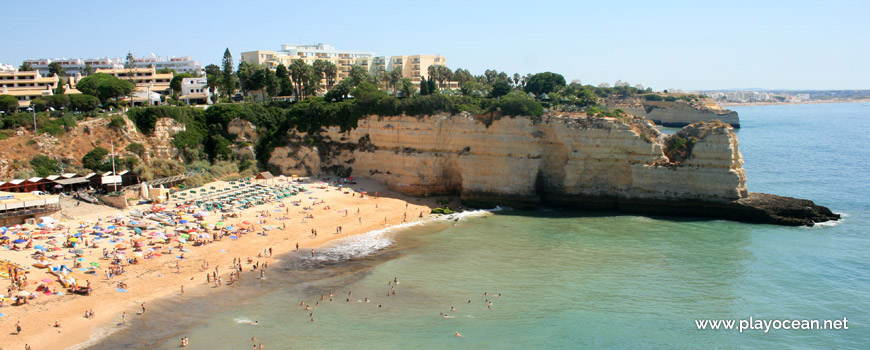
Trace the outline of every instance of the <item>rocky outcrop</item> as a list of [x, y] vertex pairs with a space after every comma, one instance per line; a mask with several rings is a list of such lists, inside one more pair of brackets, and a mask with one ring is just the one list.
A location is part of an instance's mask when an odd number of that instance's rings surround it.
[[657, 124], [668, 127], [682, 127], [700, 121], [706, 121], [719, 120], [736, 128], [740, 127], [739, 118], [737, 112], [721, 108], [715, 102], [710, 99], [701, 99], [693, 103], [681, 100], [673, 101], [646, 101], [644, 100], [612, 102], [611, 108], [619, 108], [632, 115], [644, 117], [651, 120]]
[[227, 128], [227, 132], [232, 135], [236, 135], [238, 141], [249, 141], [255, 140], [259, 138], [259, 134], [257, 131], [255, 126], [250, 122], [239, 118], [235, 118], [228, 123]]
[[[743, 221], [788, 224], [809, 222], [790, 219], [793, 209], [768, 210], [757, 205], [757, 198], [766, 198], [765, 203], [779, 203], [789, 207], [797, 203], [750, 195], [746, 188], [743, 161], [733, 129], [725, 123], [701, 122], [690, 125], [673, 136], [662, 135], [647, 119], [630, 117], [619, 119], [581, 115], [555, 114], [538, 117], [499, 118], [489, 123], [469, 114], [439, 115], [421, 117], [402, 116], [392, 117], [369, 116], [360, 120], [356, 129], [346, 132], [331, 128], [316, 136], [321, 139], [315, 148], [311, 135], [289, 132], [287, 146], [275, 148], [269, 165], [284, 174], [312, 175], [322, 173], [362, 176], [372, 178], [401, 193], [417, 196], [459, 194], [465, 203], [474, 206], [510, 205], [521, 209], [543, 204], [594, 209], [730, 219]], [[812, 212], [808, 220], [837, 219], [830, 211]]]

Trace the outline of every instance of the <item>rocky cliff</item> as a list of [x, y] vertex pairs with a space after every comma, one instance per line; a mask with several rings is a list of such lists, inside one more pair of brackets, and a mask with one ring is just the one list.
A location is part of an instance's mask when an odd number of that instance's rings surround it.
[[[357, 128], [345, 133], [333, 127], [318, 135], [322, 140], [313, 146], [311, 135], [289, 132], [287, 145], [273, 150], [270, 166], [285, 174], [310, 175], [324, 173], [370, 177], [401, 193], [419, 196], [446, 194], [459, 194], [465, 203], [476, 206], [507, 205], [520, 208], [533, 207], [542, 204], [687, 216], [717, 217], [744, 221], [786, 224], [812, 224], [811, 220], [786, 220], [775, 210], [739, 211], [751, 197], [746, 188], [742, 157], [732, 127], [719, 122], [699, 122], [685, 127], [673, 136], [662, 135], [647, 119], [628, 117], [618, 119], [564, 114], [494, 119], [466, 114], [450, 115], [441, 114], [425, 117], [396, 116], [392, 117], [369, 116], [360, 120]], [[813, 220], [834, 219], [834, 214], [819, 214], [814, 211]]]
[[613, 100], [604, 102], [609, 106], [622, 109], [630, 114], [647, 118], [659, 125], [670, 127], [682, 127], [700, 121], [720, 120], [736, 128], [740, 127], [739, 118], [737, 112], [720, 108], [716, 102], [708, 98], [702, 98], [697, 101], [690, 102], [681, 100], [673, 101], [648, 101], [640, 99], [629, 100]]

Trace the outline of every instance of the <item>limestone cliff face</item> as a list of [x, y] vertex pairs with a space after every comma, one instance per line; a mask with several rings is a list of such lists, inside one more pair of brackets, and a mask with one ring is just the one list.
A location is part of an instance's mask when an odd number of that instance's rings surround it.
[[305, 144], [306, 135], [289, 134], [290, 145], [274, 149], [270, 163], [286, 174], [347, 173], [373, 178], [394, 190], [411, 195], [460, 194], [464, 200], [534, 205], [542, 201], [562, 202], [578, 198], [625, 198], [670, 200], [693, 199], [713, 201], [727, 201], [746, 197], [745, 177], [735, 135], [728, 125], [700, 123], [689, 128], [701, 129], [688, 158], [677, 165], [665, 155], [666, 136], [661, 135], [648, 121], [640, 118], [619, 120], [610, 118], [563, 115], [551, 115], [535, 118], [529, 117], [503, 118], [495, 120], [489, 125], [468, 114], [416, 117], [368, 117], [360, 120], [357, 129], [344, 133], [332, 127], [322, 135], [325, 140], [315, 148]]
[[702, 99], [697, 102], [691, 103], [682, 100], [674, 101], [651, 101], [639, 100], [621, 103], [612, 103], [611, 107], [620, 108], [632, 115], [644, 117], [653, 121], [657, 124], [670, 127], [680, 127], [701, 121], [719, 120], [739, 128], [740, 123], [737, 112], [721, 108], [711, 99]]

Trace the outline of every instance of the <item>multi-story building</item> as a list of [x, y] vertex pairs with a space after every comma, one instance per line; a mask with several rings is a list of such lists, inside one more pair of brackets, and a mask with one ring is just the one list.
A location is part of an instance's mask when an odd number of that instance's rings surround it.
[[24, 63], [30, 64], [32, 68], [38, 71], [41, 75], [46, 76], [50, 75], [49, 66], [51, 63], [58, 62], [63, 68], [67, 76], [72, 76], [77, 73], [83, 74], [88, 66], [95, 70], [100, 69], [114, 69], [124, 67], [120, 58], [110, 58], [106, 57], [94, 59], [92, 58], [84, 59], [80, 58], [76, 59], [55, 58], [47, 59], [37, 59], [25, 60]]
[[11, 72], [17, 71], [17, 68], [14, 66], [10, 64], [4, 64], [0, 63], [0, 73]]
[[244, 52], [241, 55], [241, 60], [253, 64], [262, 65], [274, 69], [280, 64], [289, 67], [294, 60], [301, 59], [307, 64], [311, 64], [318, 59], [330, 62], [337, 66], [338, 74], [336, 81], [340, 81], [348, 76], [351, 68], [356, 64], [358, 59], [370, 58], [374, 57], [374, 52], [344, 50], [337, 50], [333, 46], [321, 43], [314, 45], [298, 45], [286, 44], [282, 45], [280, 51], [271, 51], [263, 50]]
[[32, 99], [39, 97], [53, 95], [54, 88], [56, 89], [60, 79], [55, 75], [48, 77], [41, 77], [37, 71], [12, 71], [10, 72], [4, 72], [0, 73], [0, 94], [13, 96], [18, 99], [20, 107], [29, 106]]
[[181, 84], [181, 88], [179, 100], [188, 104], [213, 104], [213, 96], [209, 90], [206, 78], [183, 78]]
[[153, 65], [156, 70], [169, 69], [173, 70], [177, 73], [188, 73], [197, 76], [204, 76], [204, 70], [199, 61], [193, 60], [191, 56], [183, 56], [177, 57], [173, 56], [166, 59], [162, 57], [153, 55], [150, 57], [142, 57], [134, 58], [134, 64], [136, 68], [148, 68]]
[[441, 55], [408, 55], [387, 57], [383, 56], [375, 56], [375, 52], [361, 51], [336, 50], [333, 46], [321, 43], [314, 45], [297, 45], [283, 44], [280, 51], [261, 50], [245, 52], [241, 54], [242, 61], [263, 66], [274, 69], [280, 64], [289, 67], [295, 59], [301, 59], [307, 64], [311, 64], [318, 59], [334, 63], [337, 67], [338, 71], [336, 83], [348, 77], [351, 69], [354, 65], [363, 67], [371, 74], [379, 74], [379, 72], [390, 72], [396, 67], [401, 67], [403, 78], [407, 78], [416, 84], [420, 84], [421, 78], [428, 78], [428, 70], [430, 66], [435, 65], [446, 66], [446, 58]]
[[[69, 59], [63, 58], [33, 59], [23, 61], [30, 64], [32, 68], [37, 70], [42, 76], [49, 76], [49, 65], [55, 62], [59, 63], [64, 68], [66, 75], [71, 76], [77, 73], [83, 74], [88, 65], [95, 70], [103, 70], [120, 69], [124, 67], [124, 59], [115, 57], [115, 58], [104, 57], [95, 59], [91, 58], [86, 59], [82, 58]], [[188, 73], [200, 76], [204, 74], [204, 69], [198, 61], [193, 60], [191, 56], [169, 57], [165, 59], [162, 57], [152, 55], [151, 57], [145, 57], [133, 58], [135, 68], [148, 68], [153, 65], [157, 70], [166, 69], [170, 69], [174, 70], [178, 73]]]
[[172, 73], [157, 73], [155, 68], [134, 68], [130, 69], [120, 68], [114, 69], [99, 69], [94, 73], [104, 73], [112, 75], [120, 79], [129, 80], [133, 82], [136, 86], [136, 91], [143, 91], [147, 90], [153, 92], [164, 93], [168, 92], [173, 75]]
[[434, 65], [446, 66], [446, 57], [439, 55], [406, 55], [402, 56], [391, 56], [387, 70], [391, 71], [396, 67], [401, 67], [403, 78], [409, 78], [414, 84], [419, 84], [422, 78], [429, 79], [428, 68]]

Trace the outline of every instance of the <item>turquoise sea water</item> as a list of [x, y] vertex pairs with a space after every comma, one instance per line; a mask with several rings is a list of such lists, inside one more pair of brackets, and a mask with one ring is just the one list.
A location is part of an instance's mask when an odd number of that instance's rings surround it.
[[[870, 198], [870, 104], [737, 107], [743, 128], [738, 131], [750, 190], [811, 199], [845, 216], [841, 223], [805, 228], [555, 210], [478, 212], [401, 231], [357, 237], [334, 246], [316, 261], [291, 255], [269, 269], [267, 280], [253, 280], [213, 293], [186, 295], [184, 300], [163, 300], [150, 306], [148, 319], [135, 318], [129, 327], [88, 346], [97, 349], [177, 349], [181, 336], [189, 336], [191, 349], [251, 349], [253, 336], [268, 349], [342, 349], [471, 348], [475, 349], [578, 348], [661, 349], [730, 348], [870, 348]], [[697, 330], [695, 319], [749, 319], [848, 319], [849, 330], [744, 330]], [[400, 279], [395, 295], [388, 296], [393, 278]], [[322, 304], [307, 311], [299, 301]]]

